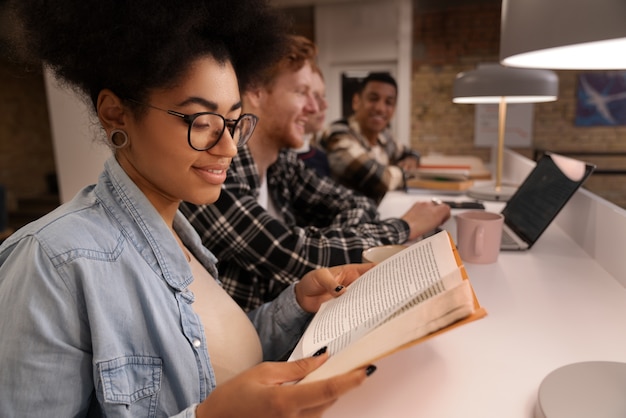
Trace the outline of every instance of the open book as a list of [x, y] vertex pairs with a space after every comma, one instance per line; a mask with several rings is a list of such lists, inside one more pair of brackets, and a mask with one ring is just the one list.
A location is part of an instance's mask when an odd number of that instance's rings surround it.
[[486, 315], [485, 310], [479, 305], [450, 235], [445, 230], [413, 245], [378, 264], [349, 286], [344, 294], [323, 304], [312, 320], [290, 358], [294, 360], [311, 355], [323, 346], [327, 346], [330, 354], [329, 360], [298, 383], [315, 381], [346, 372], [371, 363], [378, 359], [459, 325], [481, 318]]

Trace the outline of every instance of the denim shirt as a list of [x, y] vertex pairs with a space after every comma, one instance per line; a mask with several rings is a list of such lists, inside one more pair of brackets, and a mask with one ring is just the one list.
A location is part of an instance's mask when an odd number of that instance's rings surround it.
[[[207, 349], [207, 339], [200, 320], [191, 307], [195, 296], [187, 289], [193, 278], [190, 268], [174, 237], [159, 214], [111, 156], [97, 184], [84, 189], [71, 201], [13, 234], [0, 248], [0, 417], [48, 416], [53, 417], [134, 417], [195, 416], [195, 407], [215, 388], [215, 379]], [[310, 317], [297, 304], [292, 286], [271, 302], [248, 314], [260, 334], [265, 359], [277, 359], [285, 355], [295, 344]], [[174, 228], [188, 248], [213, 276], [217, 278], [216, 259], [201, 243], [200, 238], [182, 215], [177, 212]]]

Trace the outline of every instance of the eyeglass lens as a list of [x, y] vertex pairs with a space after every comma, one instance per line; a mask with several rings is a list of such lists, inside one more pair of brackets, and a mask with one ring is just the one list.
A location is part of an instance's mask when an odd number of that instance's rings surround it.
[[225, 122], [236, 146], [241, 146], [248, 140], [253, 131], [255, 126], [254, 119], [251, 115], [243, 115], [239, 120], [235, 121], [228, 120], [226, 123], [224, 118], [216, 114], [201, 114], [194, 119], [190, 127], [189, 136], [189, 140], [193, 148], [201, 150], [205, 150], [215, 146], [220, 139], [225, 129]]

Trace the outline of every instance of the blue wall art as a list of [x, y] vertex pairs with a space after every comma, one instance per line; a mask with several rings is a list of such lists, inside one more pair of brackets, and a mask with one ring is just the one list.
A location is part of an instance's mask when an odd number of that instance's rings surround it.
[[626, 72], [620, 71], [614, 71], [610, 72], [584, 73], [579, 75], [578, 79], [577, 94], [577, 104], [575, 122], [576, 126], [609, 126], [626, 125]]

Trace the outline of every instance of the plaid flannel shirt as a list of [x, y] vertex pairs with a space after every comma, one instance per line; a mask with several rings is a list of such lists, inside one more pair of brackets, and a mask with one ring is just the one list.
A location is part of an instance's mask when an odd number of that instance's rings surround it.
[[368, 141], [361, 133], [359, 125], [353, 116], [347, 119], [339, 120], [330, 125], [320, 142], [321, 147], [326, 151], [332, 177], [341, 184], [358, 191], [372, 198], [377, 202], [381, 201], [387, 191], [401, 188], [405, 186], [404, 172], [396, 163], [408, 156], [419, 158], [418, 154], [406, 146], [396, 143], [392, 137], [390, 130], [386, 129], [378, 135], [378, 144], [384, 152], [383, 156], [377, 156]]
[[350, 263], [361, 262], [362, 251], [372, 246], [405, 242], [408, 238], [409, 228], [407, 223], [399, 219], [380, 220], [375, 202], [340, 185], [328, 178], [320, 178], [299, 159], [294, 151], [288, 150], [281, 151], [276, 162], [268, 168], [267, 177], [269, 192], [284, 220], [275, 218], [258, 204], [260, 181], [257, 168], [247, 147], [243, 147], [233, 160], [219, 198], [214, 204], [198, 206], [182, 202], [181, 209], [202, 238], [204, 245], [217, 256], [220, 277], [225, 289], [247, 311], [276, 297], [280, 291], [312, 269]]

